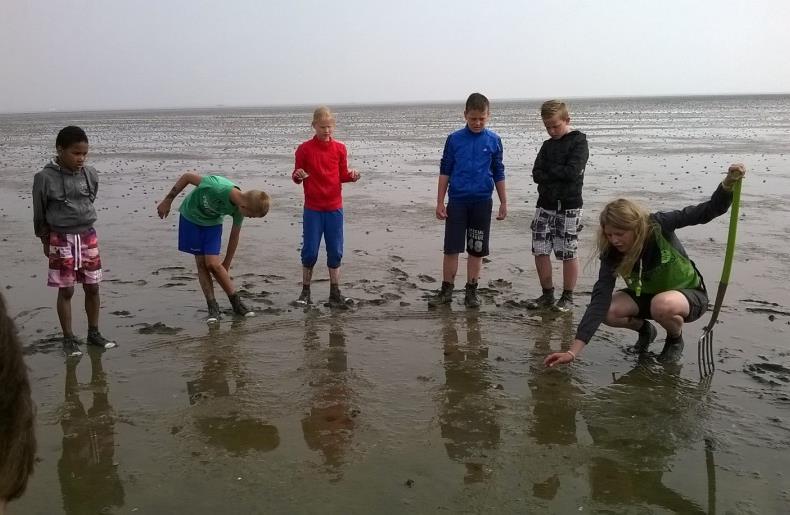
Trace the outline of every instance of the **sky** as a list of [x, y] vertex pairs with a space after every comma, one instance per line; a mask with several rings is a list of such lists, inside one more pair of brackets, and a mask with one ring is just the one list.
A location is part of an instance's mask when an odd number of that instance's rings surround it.
[[388, 0], [280, 0], [0, 0], [0, 112], [34, 112], [109, 109], [227, 106], [246, 106], [463, 101], [470, 92], [479, 91], [494, 99], [521, 99], [714, 94], [790, 93], [790, 0], [552, 0]]

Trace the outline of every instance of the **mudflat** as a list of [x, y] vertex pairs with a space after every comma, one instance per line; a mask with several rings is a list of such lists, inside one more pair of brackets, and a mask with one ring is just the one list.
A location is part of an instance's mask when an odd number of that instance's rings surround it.
[[[351, 165], [362, 173], [360, 182], [344, 185], [345, 241], [341, 290], [355, 302], [340, 312], [324, 305], [330, 289], [322, 253], [313, 286], [315, 305], [305, 310], [291, 305], [300, 292], [301, 188], [290, 181], [295, 146], [311, 137], [311, 108], [269, 108], [0, 115], [0, 284], [24, 342], [38, 410], [39, 461], [25, 497], [9, 506], [14, 513], [482, 513], [604, 511], [778, 513], [790, 506], [787, 472], [790, 461], [790, 266], [788, 200], [790, 181], [790, 96], [584, 99], [571, 102], [572, 125], [588, 134], [591, 157], [586, 171], [584, 228], [580, 239], [582, 271], [572, 313], [528, 312], [523, 304], [540, 293], [530, 249], [530, 226], [537, 194], [530, 169], [545, 134], [538, 115], [539, 102], [494, 102], [489, 126], [504, 139], [509, 218], [492, 222], [491, 253], [482, 270], [480, 310], [463, 308], [464, 259], [456, 283], [456, 301], [443, 309], [428, 310], [426, 297], [440, 286], [443, 224], [434, 218], [438, 163], [446, 134], [462, 126], [462, 104], [337, 106], [337, 138], [348, 145]], [[544, 370], [542, 357], [570, 344], [597, 274], [594, 238], [600, 206], [616, 197], [635, 198], [653, 210], [677, 209], [708, 199], [731, 162], [746, 163], [735, 264], [713, 343], [717, 370], [711, 382], [698, 381], [696, 341], [710, 315], [685, 327], [686, 351], [680, 366], [668, 367], [627, 354], [635, 334], [602, 327], [577, 363], [561, 369]], [[69, 123], [84, 127], [90, 139], [90, 163], [100, 171], [97, 228], [103, 265], [101, 329], [121, 346], [105, 352], [88, 349], [80, 361], [65, 361], [60, 349], [54, 290], [46, 286], [46, 260], [33, 233], [31, 192], [33, 176], [52, 155], [56, 131]], [[267, 218], [246, 220], [231, 275], [257, 317], [235, 320], [225, 297], [217, 295], [225, 316], [217, 327], [209, 327], [192, 257], [177, 251], [177, 212], [160, 221], [154, 207], [185, 170], [224, 175], [246, 189], [264, 189], [274, 202]], [[728, 214], [706, 224], [677, 232], [714, 295], [723, 263]], [[84, 338], [86, 323], [79, 288], [73, 300], [74, 327]], [[662, 331], [652, 350], [661, 351]]]

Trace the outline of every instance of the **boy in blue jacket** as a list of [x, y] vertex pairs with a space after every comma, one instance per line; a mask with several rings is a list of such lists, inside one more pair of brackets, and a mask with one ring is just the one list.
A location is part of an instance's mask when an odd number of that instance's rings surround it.
[[[451, 303], [460, 252], [466, 250], [468, 254], [467, 267], [467, 283], [465, 289], [465, 307], [477, 308], [480, 304], [477, 288], [483, 257], [489, 255], [489, 240], [493, 191], [496, 187], [500, 203], [497, 219], [504, 220], [507, 215], [507, 205], [502, 141], [497, 134], [485, 128], [490, 115], [488, 98], [479, 93], [473, 93], [467, 99], [464, 114], [467, 126], [448, 135], [441, 160], [436, 211], [436, 219], [445, 220], [443, 279], [440, 291], [429, 300], [429, 308]], [[445, 207], [444, 199], [449, 190], [449, 202]]]

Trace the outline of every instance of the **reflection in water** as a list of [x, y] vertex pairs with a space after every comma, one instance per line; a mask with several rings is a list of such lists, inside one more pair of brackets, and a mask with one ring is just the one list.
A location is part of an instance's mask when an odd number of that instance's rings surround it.
[[[581, 391], [573, 382], [574, 367], [564, 367], [546, 371], [543, 362], [544, 357], [552, 351], [551, 344], [553, 335], [559, 341], [561, 350], [567, 350], [573, 337], [573, 318], [567, 314], [546, 313], [542, 325], [537, 329], [534, 349], [529, 357], [530, 373], [528, 382], [532, 397], [533, 415], [530, 419], [528, 433], [539, 445], [570, 445], [577, 443], [576, 415], [578, 402], [577, 398]], [[554, 499], [560, 487], [559, 474], [554, 474], [545, 480], [533, 484], [533, 494], [537, 497], [549, 500]]]
[[251, 451], [268, 452], [278, 447], [280, 442], [277, 428], [257, 418], [243, 414], [245, 376], [238, 359], [238, 349], [234, 342], [233, 331], [227, 335], [221, 335], [218, 328], [211, 328], [209, 337], [203, 346], [203, 366], [197, 378], [187, 382], [187, 389], [197, 429], [208, 438], [208, 443], [214, 446], [223, 448], [236, 456]]
[[610, 504], [632, 505], [641, 502], [683, 514], [706, 513], [702, 506], [663, 484], [662, 478], [678, 448], [700, 438], [704, 418], [700, 410], [702, 393], [696, 385], [679, 377], [680, 366], [665, 367], [640, 365], [614, 381], [612, 385], [597, 392], [584, 407], [584, 416], [596, 447], [616, 453], [594, 458], [590, 467], [590, 478], [593, 499]]
[[483, 343], [477, 314], [471, 311], [466, 314], [466, 345], [460, 345], [454, 313], [446, 313], [443, 317], [442, 339], [444, 356], [445, 382], [439, 417], [441, 431], [448, 457], [466, 466], [464, 481], [468, 483], [480, 482], [488, 478], [491, 471], [489, 451], [497, 448], [500, 440], [500, 428], [498, 424], [495, 402], [490, 395], [492, 385], [489, 379], [488, 348]]
[[57, 465], [64, 510], [68, 514], [103, 513], [124, 505], [124, 489], [114, 461], [115, 441], [115, 416], [109, 401], [106, 377], [101, 361], [103, 350], [89, 347], [88, 351], [91, 367], [91, 381], [86, 390], [91, 391], [93, 405], [86, 411], [79, 395], [80, 386], [77, 379], [76, 372], [79, 361], [67, 360], [65, 387], [65, 399], [60, 420], [63, 432], [62, 455]]
[[304, 439], [309, 448], [322, 454], [327, 471], [334, 476], [333, 481], [343, 478], [341, 468], [345, 461], [345, 456], [351, 444], [355, 422], [354, 418], [359, 411], [352, 408], [353, 391], [349, 385], [345, 336], [342, 319], [337, 316], [332, 317], [328, 338], [328, 348], [323, 351], [315, 317], [309, 314], [305, 324], [304, 346], [306, 362], [312, 394], [310, 412], [301, 421]]

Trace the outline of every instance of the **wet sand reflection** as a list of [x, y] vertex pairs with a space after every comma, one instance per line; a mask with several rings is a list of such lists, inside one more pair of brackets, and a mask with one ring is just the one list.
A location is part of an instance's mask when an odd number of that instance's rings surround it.
[[[239, 360], [239, 352], [234, 338], [222, 333], [219, 327], [210, 328], [209, 336], [201, 347], [202, 359], [202, 367], [196, 378], [187, 382], [189, 401], [197, 430], [206, 437], [209, 444], [226, 450], [234, 455], [242, 455], [251, 451], [268, 452], [277, 448], [280, 443], [279, 432], [275, 426], [246, 413], [246, 373]], [[231, 333], [235, 330], [232, 324]]]
[[347, 362], [346, 337], [343, 326], [344, 320], [338, 316], [332, 316], [328, 333], [328, 348], [322, 348], [319, 324], [315, 314], [309, 313], [305, 321], [304, 348], [304, 358], [308, 374], [308, 383], [311, 389], [310, 411], [301, 421], [304, 441], [311, 450], [320, 452], [323, 457], [325, 471], [330, 475], [333, 482], [342, 479], [342, 467], [346, 461], [346, 455], [350, 448], [355, 427], [355, 418], [358, 412], [353, 406], [353, 392], [349, 384]]
[[[65, 398], [60, 418], [63, 433], [61, 458], [58, 462], [58, 472], [64, 511], [69, 514], [104, 513], [124, 506], [124, 488], [118, 473], [118, 465], [115, 461], [115, 413], [109, 401], [109, 389], [101, 360], [104, 350], [88, 346], [88, 353], [91, 370], [90, 384], [82, 388], [77, 379], [79, 360], [69, 359], [66, 364]], [[91, 407], [86, 410], [79, 393], [83, 388], [91, 393], [92, 401]]]
[[[529, 355], [530, 373], [528, 383], [532, 397], [532, 411], [527, 432], [539, 445], [558, 445], [565, 446], [577, 443], [576, 417], [581, 389], [574, 384], [574, 367], [559, 368], [547, 372], [543, 363], [544, 357], [552, 351], [552, 340], [559, 340], [559, 350], [568, 350], [575, 328], [571, 314], [547, 312], [542, 314], [542, 325], [536, 329], [535, 345]], [[540, 499], [551, 500], [555, 498], [560, 487], [560, 474], [555, 473], [542, 481], [533, 483], [533, 494]]]
[[664, 508], [672, 512], [690, 514], [707, 512], [698, 503], [663, 483], [663, 474], [671, 469], [671, 461], [679, 451], [702, 439], [703, 416], [699, 410], [704, 389], [679, 375], [681, 366], [660, 366], [653, 363], [642, 363], [615, 380], [612, 385], [602, 389], [585, 402], [583, 410], [585, 420], [596, 447], [607, 452], [592, 459], [589, 469], [592, 498], [605, 504], [630, 506], [641, 503]]
[[469, 311], [464, 316], [466, 328], [466, 344], [460, 343], [456, 320], [461, 316], [450, 312], [443, 315], [442, 340], [444, 359], [445, 383], [441, 391], [442, 396], [439, 411], [441, 435], [445, 440], [445, 448], [449, 458], [463, 464], [465, 469], [464, 483], [474, 483], [486, 480], [491, 476], [493, 457], [490, 453], [497, 448], [501, 438], [496, 403], [489, 393], [494, 386], [490, 380], [491, 368], [488, 362], [488, 346], [483, 340], [477, 313]]

